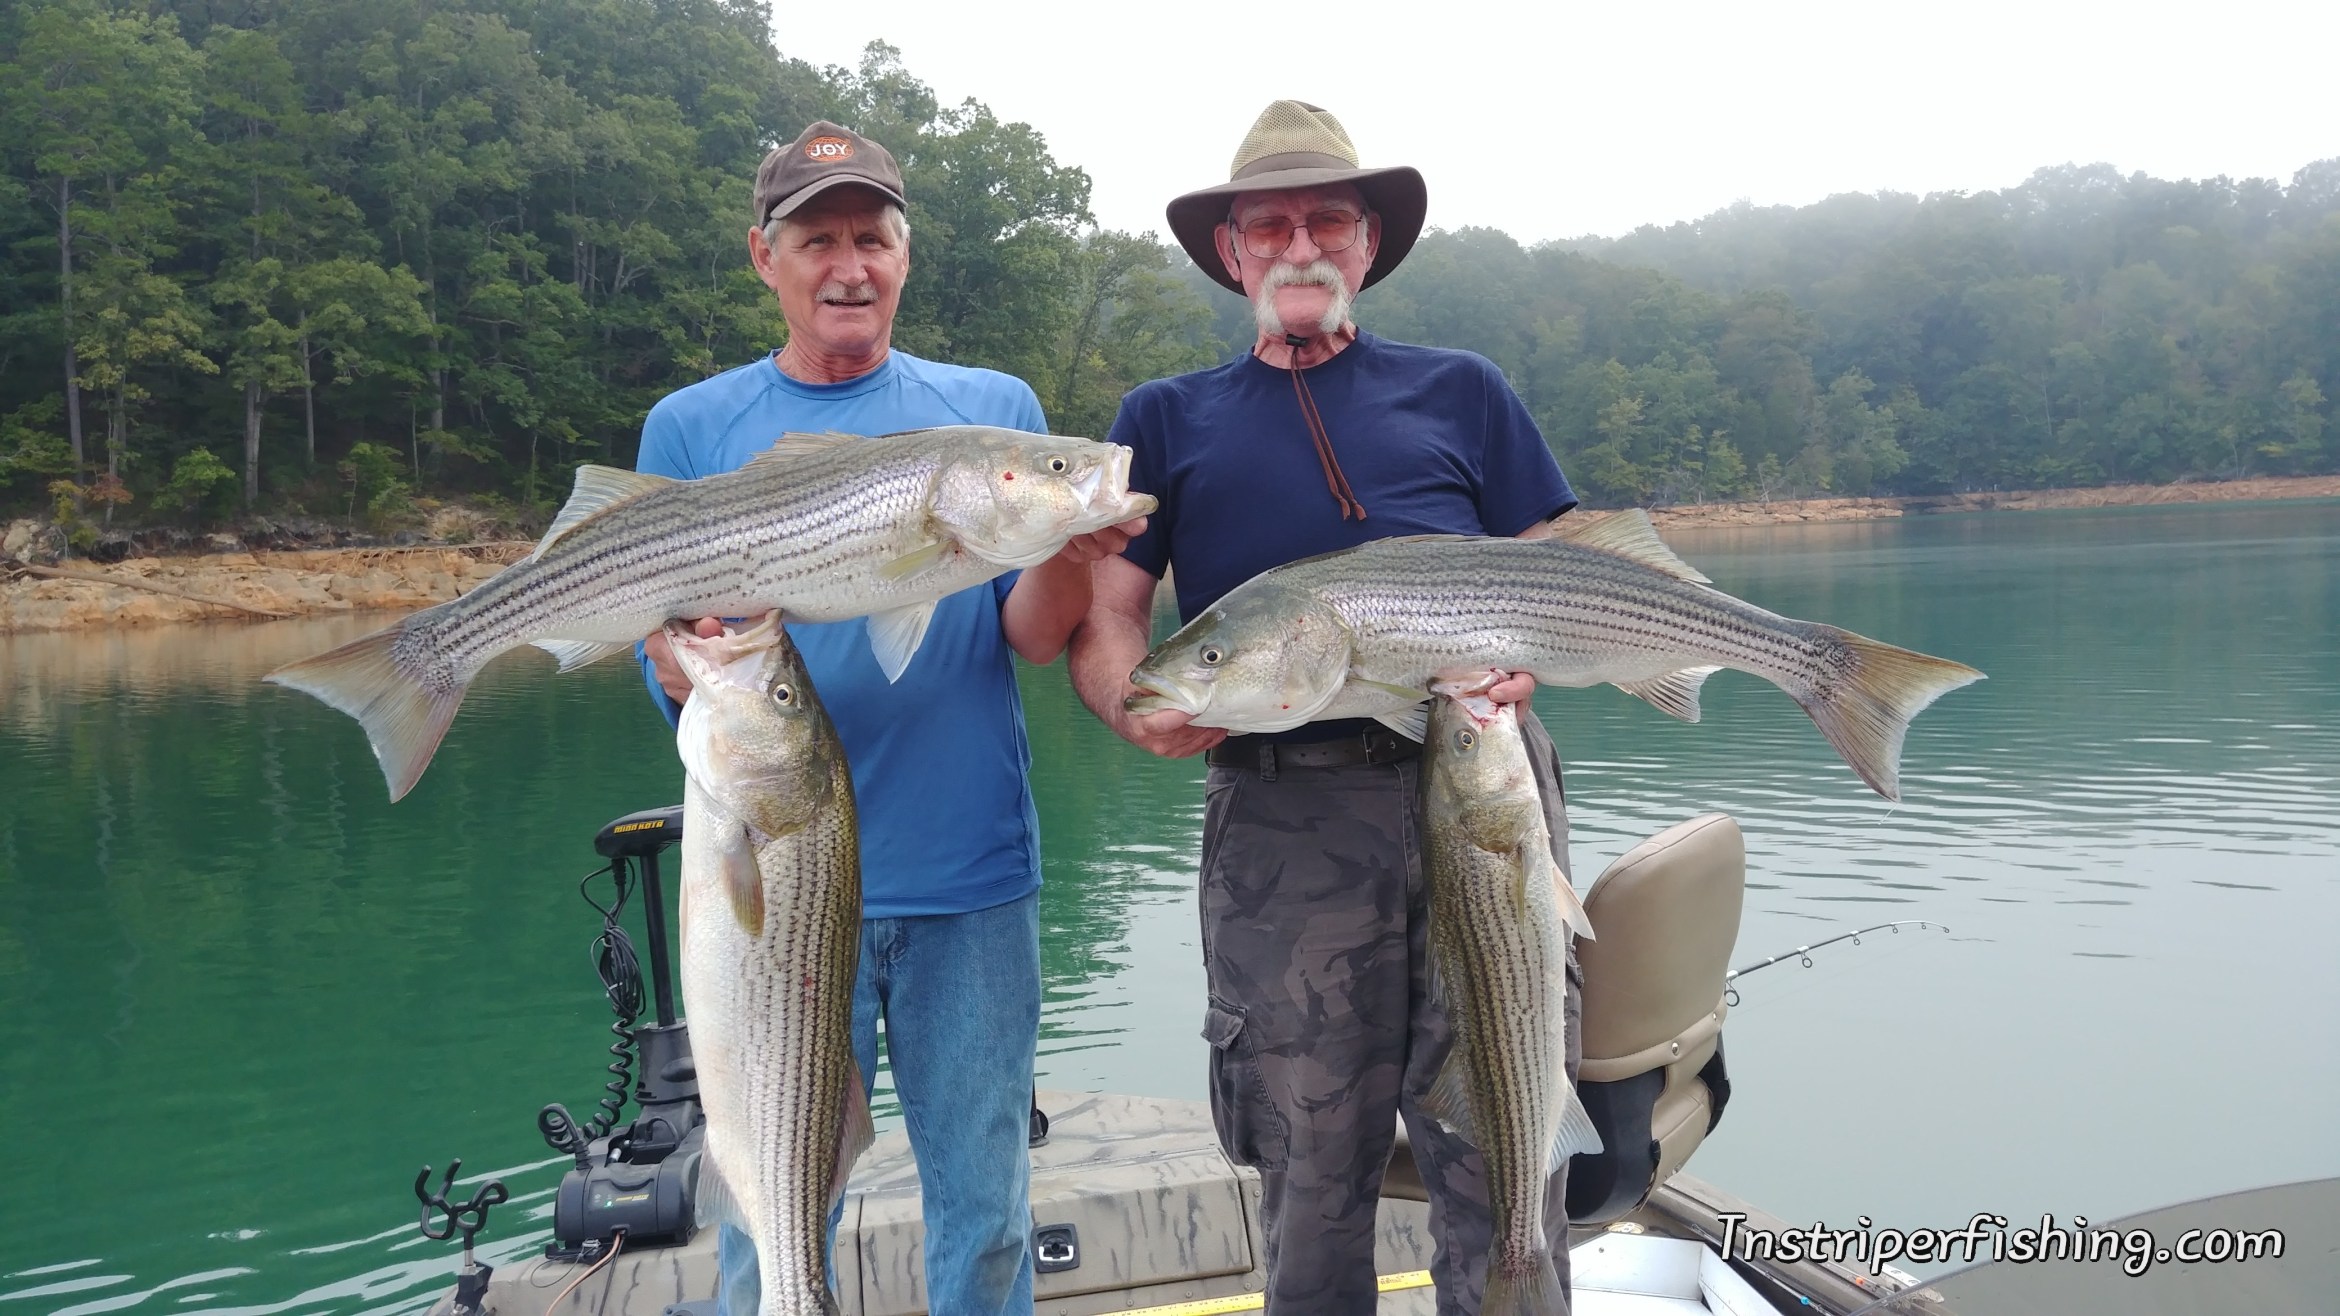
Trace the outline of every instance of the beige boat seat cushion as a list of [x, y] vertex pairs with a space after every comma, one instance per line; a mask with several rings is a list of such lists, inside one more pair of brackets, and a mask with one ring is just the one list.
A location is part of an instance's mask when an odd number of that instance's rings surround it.
[[[1580, 1088], [1597, 1109], [1590, 1085], [1619, 1083], [1656, 1071], [1663, 1079], [1649, 1112], [1649, 1139], [1656, 1144], [1654, 1168], [1622, 1147], [1609, 1149], [1617, 1181], [1604, 1202], [1584, 1202], [1584, 1215], [1608, 1220], [1636, 1205], [1684, 1164], [1714, 1123], [1718, 1094], [1704, 1074], [1720, 1046], [1729, 955], [1736, 942], [1743, 906], [1745, 874], [1744, 838], [1733, 818], [1715, 812], [1683, 822], [1646, 840], [1610, 865], [1587, 894], [1585, 904], [1596, 938], [1576, 944], [1585, 977]], [[1571, 1191], [1572, 1216], [1584, 1197]]]
[[1609, 865], [1584, 899], [1596, 938], [1576, 943], [1584, 977], [1582, 1081], [1610, 1082], [1678, 1061], [1719, 1032], [1729, 955], [1736, 941], [1742, 911], [1745, 875], [1743, 838], [1733, 818], [1715, 812], [1675, 825], [1645, 841]]

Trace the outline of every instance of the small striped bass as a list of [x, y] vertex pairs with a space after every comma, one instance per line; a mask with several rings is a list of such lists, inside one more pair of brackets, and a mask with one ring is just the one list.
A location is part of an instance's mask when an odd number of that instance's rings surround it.
[[1235, 588], [1154, 649], [1131, 675], [1130, 711], [1186, 710], [1195, 724], [1245, 732], [1281, 731], [1317, 720], [1370, 716], [1421, 740], [1421, 704], [1432, 681], [1495, 670], [1530, 673], [1543, 685], [1613, 684], [1686, 722], [1699, 720], [1699, 686], [1726, 666], [1762, 677], [1792, 696], [1861, 779], [1888, 799], [1899, 799], [1899, 758], [1909, 721], [1935, 699], [1984, 675], [1963, 664], [1887, 645], [1832, 626], [1782, 617], [1722, 592], [1662, 544], [1645, 513], [1634, 509], [1562, 529], [1548, 540], [1430, 535], [1390, 538], [1272, 568]]
[[1129, 449], [1088, 439], [958, 425], [879, 437], [789, 435], [736, 471], [687, 482], [596, 465], [578, 469], [573, 495], [532, 554], [461, 597], [414, 613], [378, 633], [271, 673], [264, 679], [309, 693], [362, 722], [395, 801], [409, 792], [427, 766], [470, 683], [491, 658], [532, 643], [555, 654], [563, 672], [625, 652], [673, 618], [753, 616], [778, 607], [792, 620], [829, 621], [868, 616], [872, 648], [889, 681], [898, 677], [917, 650], [939, 599], [1058, 554], [1068, 539], [1147, 514], [1155, 500], [1128, 490]]
[[829, 1215], [853, 1163], [872, 1138], [865, 1092], [851, 1049], [851, 1012], [860, 936], [860, 872], [855, 805], [845, 752], [793, 645], [773, 612], [749, 629], [702, 639], [678, 624], [667, 631], [679, 666], [693, 684], [676, 736], [686, 773], [680, 892], [680, 978], [706, 1126], [697, 1211], [702, 1228], [732, 1222], [752, 1238], [758, 1260], [761, 1316], [811, 1316], [838, 1311], [825, 1270]]
[[1559, 864], [1514, 704], [1496, 704], [1479, 694], [1442, 684], [1430, 708], [1422, 776], [1430, 993], [1450, 1021], [1454, 1045], [1423, 1102], [1424, 1111], [1481, 1151], [1493, 1224], [1481, 1312], [1486, 1316], [1541, 1316], [1566, 1309], [1548, 1242], [1545, 1203], [1550, 1176], [1573, 1155], [1601, 1151], [1602, 1141], [1566, 1072], [1566, 955], [1570, 935], [1592, 935], [1585, 911]]

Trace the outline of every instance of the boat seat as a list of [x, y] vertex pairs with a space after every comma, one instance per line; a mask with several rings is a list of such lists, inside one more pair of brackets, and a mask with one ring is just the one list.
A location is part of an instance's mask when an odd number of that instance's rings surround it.
[[[1597, 938], [1575, 944], [1584, 974], [1581, 1069], [1577, 1088], [1603, 1138], [1603, 1151], [1571, 1159], [1566, 1199], [1572, 1223], [1600, 1224], [1626, 1216], [1680, 1168], [1720, 1118], [1730, 1090], [1720, 1047], [1728, 957], [1737, 939], [1745, 884], [1744, 841], [1735, 820], [1712, 812], [1653, 835], [1608, 866], [1584, 899]], [[1427, 1200], [1402, 1123], [1382, 1188], [1386, 1197]]]
[[1737, 940], [1745, 886], [1744, 840], [1734, 819], [1712, 812], [1673, 826], [1641, 843], [1609, 865], [1584, 900], [1596, 939], [1576, 943], [1585, 978], [1579, 1091], [1604, 1138], [1603, 1152], [1572, 1157], [1568, 1190], [1569, 1217], [1579, 1224], [1605, 1223], [1633, 1210], [1683, 1165], [1720, 1118], [1729, 1093], [1720, 1044], [1729, 956]]

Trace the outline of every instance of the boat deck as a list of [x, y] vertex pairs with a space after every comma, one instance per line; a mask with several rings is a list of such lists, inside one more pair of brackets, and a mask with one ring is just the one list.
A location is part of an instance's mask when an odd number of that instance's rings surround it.
[[[1206, 1106], [1182, 1100], [1043, 1091], [1039, 1101], [1052, 1121], [1048, 1141], [1032, 1152], [1031, 1210], [1040, 1239], [1034, 1297], [1039, 1316], [1144, 1312], [1154, 1316], [1210, 1316], [1259, 1309], [1266, 1276], [1258, 1246], [1259, 1187], [1257, 1173], [1231, 1166], [1218, 1149]], [[1685, 1175], [1678, 1175], [1639, 1211], [1604, 1230], [1578, 1230], [1571, 1252], [1577, 1316], [1676, 1316], [1700, 1311], [1765, 1316], [1787, 1310], [1846, 1311], [1882, 1294], [1843, 1275], [1818, 1271], [1799, 1277], [1795, 1294], [1817, 1300], [1808, 1308], [1779, 1293], [1765, 1298], [1709, 1247], [1716, 1212], [1742, 1210], [1755, 1225], [1769, 1217]], [[842, 1316], [913, 1316], [926, 1310], [921, 1263], [923, 1234], [915, 1167], [904, 1133], [882, 1136], [858, 1164], [848, 1187], [838, 1238], [837, 1279]], [[716, 1231], [706, 1230], [686, 1245], [624, 1252], [575, 1287], [560, 1316], [711, 1316], [716, 1276]], [[1436, 1304], [1426, 1273], [1433, 1250], [1419, 1189], [1395, 1174], [1380, 1206], [1376, 1262], [1386, 1288], [1378, 1310], [1386, 1316], [1430, 1316]], [[581, 1267], [538, 1257], [498, 1267], [490, 1293], [497, 1316], [536, 1316], [579, 1275]]]

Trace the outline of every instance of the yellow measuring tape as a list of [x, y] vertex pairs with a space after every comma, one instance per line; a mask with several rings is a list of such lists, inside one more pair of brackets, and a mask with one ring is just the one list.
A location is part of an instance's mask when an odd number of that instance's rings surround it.
[[[1262, 1310], [1265, 1304], [1264, 1294], [1249, 1293], [1221, 1298], [1198, 1300], [1122, 1311], [1118, 1316], [1223, 1316], [1228, 1313]], [[1422, 1270], [1381, 1276], [1377, 1280], [1378, 1290], [1383, 1293], [1429, 1286], [1433, 1282], [1430, 1272]]]

